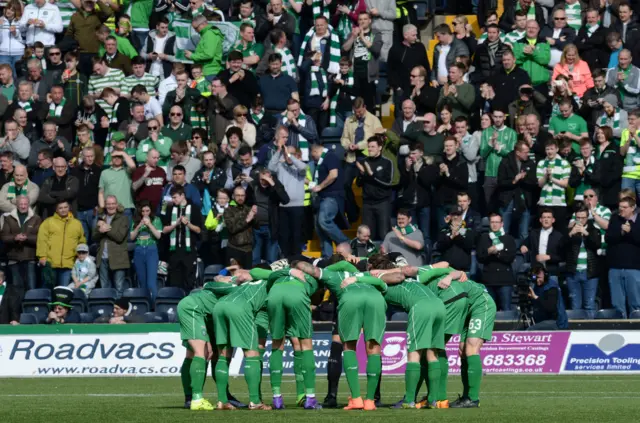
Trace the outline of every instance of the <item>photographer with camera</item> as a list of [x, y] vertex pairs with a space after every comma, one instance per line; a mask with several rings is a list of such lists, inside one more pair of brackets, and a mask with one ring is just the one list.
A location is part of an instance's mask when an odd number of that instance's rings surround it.
[[530, 271], [530, 283], [528, 296], [531, 300], [535, 324], [526, 329], [530, 331], [568, 329], [568, 320], [560, 288], [558, 284], [557, 278], [549, 276], [546, 270], [542, 264], [534, 264]]
[[567, 283], [572, 310], [585, 309], [589, 319], [595, 318], [596, 308], [595, 299], [598, 286], [599, 265], [598, 254], [602, 242], [599, 229], [594, 224], [594, 220], [589, 220], [589, 210], [583, 204], [575, 213], [575, 223], [569, 233], [566, 262], [567, 272]]

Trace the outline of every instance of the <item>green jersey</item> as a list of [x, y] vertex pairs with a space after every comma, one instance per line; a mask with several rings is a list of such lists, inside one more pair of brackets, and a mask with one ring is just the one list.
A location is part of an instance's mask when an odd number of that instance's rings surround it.
[[212, 314], [213, 309], [220, 299], [238, 288], [235, 284], [231, 283], [217, 282], [207, 282], [204, 286], [202, 290], [196, 292], [190, 295], [197, 304], [202, 307], [206, 314]]
[[451, 268], [445, 268], [437, 269], [426, 267], [420, 267], [418, 275], [418, 280], [427, 284], [427, 287], [439, 298], [445, 303], [452, 302], [450, 301], [457, 297], [466, 297], [465, 290], [460, 285], [467, 282], [462, 282], [452, 281], [449, 287], [444, 289], [438, 286], [439, 281], [445, 276], [455, 270]]
[[258, 280], [256, 281], [246, 282], [235, 289], [221, 300], [221, 302], [228, 302], [238, 304], [238, 306], [245, 305], [249, 307], [253, 311], [254, 315], [256, 314], [265, 307], [267, 298], [267, 281], [263, 280]]
[[[336, 297], [340, 301], [342, 297], [350, 293], [355, 293], [370, 292], [378, 291], [383, 292], [387, 290], [387, 285], [379, 279], [371, 276], [368, 272], [364, 273], [352, 273], [339, 271], [339, 272], [323, 269], [320, 279], [324, 284]], [[356, 277], [358, 281], [344, 288], [340, 288], [343, 280], [352, 276]]]
[[[504, 126], [499, 129], [492, 126], [482, 131], [481, 138], [481, 143], [479, 151], [481, 157], [486, 160], [486, 165], [485, 176], [492, 177], [497, 177], [499, 165], [502, 159], [508, 155], [514, 149], [517, 139], [517, 133], [512, 129]], [[497, 133], [497, 138], [493, 146], [491, 142], [494, 133]]]
[[426, 298], [437, 299], [436, 295], [425, 285], [421, 283], [416, 279], [406, 279], [402, 283], [389, 286], [387, 290], [384, 294], [384, 297], [388, 304], [403, 308], [404, 312], [408, 312], [412, 307], [420, 301]]
[[469, 280], [461, 283], [454, 284], [461, 287], [468, 295], [468, 303], [470, 308], [478, 301], [483, 298], [483, 294], [487, 293], [486, 287], [482, 284]]
[[283, 269], [283, 270], [272, 272], [268, 279], [268, 290], [270, 290], [273, 285], [293, 285], [298, 286], [303, 288], [308, 296], [313, 295], [318, 288], [318, 282], [312, 277], [308, 275], [305, 275], [305, 282], [303, 282], [289, 274], [290, 269]]

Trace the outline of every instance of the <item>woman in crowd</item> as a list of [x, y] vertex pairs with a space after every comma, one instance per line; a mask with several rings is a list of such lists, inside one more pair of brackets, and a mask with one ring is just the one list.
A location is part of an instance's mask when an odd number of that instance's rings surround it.
[[[242, 139], [245, 143], [251, 147], [255, 146], [256, 140], [256, 127], [250, 123], [249, 119], [248, 110], [244, 105], [237, 105], [233, 110], [234, 119], [231, 124], [227, 126], [226, 131], [233, 127], [241, 128], [242, 134]], [[228, 143], [228, 138], [225, 134], [222, 144]]]
[[594, 84], [591, 72], [587, 63], [580, 59], [577, 48], [574, 44], [567, 44], [563, 50], [560, 61], [554, 68], [552, 78], [555, 81], [558, 75], [563, 75], [569, 78], [568, 82], [570, 90], [578, 97], [581, 98], [587, 90], [594, 87]]
[[150, 203], [146, 200], [141, 200], [138, 205], [130, 229], [130, 239], [135, 242], [134, 259], [134, 265], [137, 277], [139, 287], [147, 291], [152, 302], [155, 300], [157, 292], [157, 276], [159, 256], [157, 242], [161, 238], [163, 225], [159, 217], [155, 216]]

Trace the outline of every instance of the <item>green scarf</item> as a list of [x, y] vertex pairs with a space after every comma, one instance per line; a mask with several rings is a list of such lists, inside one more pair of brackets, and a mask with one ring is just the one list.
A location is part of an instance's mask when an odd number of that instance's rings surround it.
[[317, 164], [316, 165], [312, 182], [309, 185], [309, 189], [313, 188], [313, 187], [317, 186], [319, 178], [319, 169], [323, 162], [326, 155], [328, 151], [328, 149], [324, 148], [320, 158]]
[[238, 17], [240, 24], [244, 24], [245, 23], [249, 24], [255, 28], [256, 25], [255, 12], [252, 12], [250, 16], [247, 18], [243, 18], [239, 13]]
[[59, 105], [55, 105], [52, 101], [49, 107], [49, 117], [60, 117], [64, 106], [66, 102], [66, 98], [63, 97], [62, 100]]
[[250, 115], [251, 118], [255, 125], [259, 125], [260, 123], [260, 122], [264, 116], [264, 111], [256, 114], [252, 108]]
[[490, 231], [489, 236], [492, 242], [492, 245], [495, 246], [498, 251], [500, 251], [504, 250], [504, 245], [499, 238], [505, 235], [504, 229], [502, 227], [499, 231], [491, 232]]
[[[298, 147], [300, 148], [302, 155], [302, 160], [308, 163], [309, 157], [309, 144], [307, 139], [300, 133], [298, 133], [299, 142], [298, 143]], [[298, 124], [303, 127], [306, 127], [306, 117], [301, 110], [298, 120]], [[283, 119], [282, 124], [285, 125], [288, 123], [286, 112], [283, 115]]]
[[[352, 30], [353, 25], [351, 19], [348, 14], [341, 14], [338, 23], [336, 30], [341, 40], [346, 41], [350, 37]], [[348, 7], [350, 12], [353, 12], [355, 6], [352, 2]]]
[[[172, 225], [178, 222], [178, 208], [183, 208], [184, 210], [182, 216], [186, 216], [189, 221], [191, 217], [191, 205], [189, 204], [183, 207], [180, 207], [176, 205], [172, 208], [171, 223]], [[191, 245], [190, 230], [187, 224], [184, 228], [184, 243], [186, 251], [189, 252], [191, 251]], [[179, 229], [179, 225], [171, 232], [170, 237], [170, 251], [175, 251], [177, 246], [177, 233]]]
[[[576, 188], [575, 193], [574, 199], [580, 201], [584, 200], [584, 192], [588, 189], [592, 187], [584, 181], [584, 176], [580, 182], [579, 186]], [[587, 161], [585, 168], [585, 174], [587, 171], [592, 172], [595, 164], [595, 158], [593, 154], [592, 154]]]
[[190, 107], [190, 124], [192, 128], [202, 128], [207, 129], [208, 127], [206, 114], [202, 114], [197, 112], [195, 106]]
[[117, 112], [120, 106], [120, 102], [116, 102], [112, 110], [111, 115], [109, 121], [109, 125], [107, 137], [105, 144], [104, 151], [105, 157], [113, 152], [113, 146], [111, 140], [112, 132], [112, 128], [111, 124], [118, 124]]
[[[354, 85], [354, 79], [352, 70], [350, 69], [347, 75], [346, 80], [342, 78], [345, 76], [340, 73], [336, 79], [337, 80], [343, 80], [345, 85], [339, 86], [331, 100], [329, 110], [330, 108], [330, 126], [334, 128], [337, 124], [337, 110], [339, 94], [344, 86], [352, 88]], [[354, 100], [354, 96], [350, 96], [352, 101]]]
[[326, 4], [325, 6], [324, 0], [313, 0], [312, 5], [312, 10], [314, 22], [319, 16], [323, 16], [329, 21], [330, 19], [329, 8]]
[[6, 282], [5, 282], [0, 285], [0, 303], [2, 302], [2, 298], [4, 294], [6, 287]]
[[[614, 113], [613, 117], [609, 117], [606, 112], [600, 117], [598, 124], [598, 126], [602, 127], [603, 126], [611, 126], [613, 130], [619, 129], [620, 125], [620, 108], [616, 107]], [[611, 125], [606, 124], [610, 119], [611, 121]]]
[[[327, 97], [327, 86], [328, 84], [326, 71], [320, 66], [311, 66], [311, 88], [309, 94], [311, 96], [315, 96], [320, 95], [323, 97]], [[323, 85], [322, 93], [320, 91], [318, 77], [319, 72], [322, 79]]]
[[34, 101], [30, 100], [26, 102], [20, 102], [19, 100], [18, 105], [23, 109], [24, 109], [26, 113], [29, 113], [33, 111], [32, 105], [33, 107], [33, 102]]
[[[337, 34], [333, 33], [329, 33], [329, 37], [330, 39], [329, 44], [330, 62], [329, 67], [325, 70], [329, 73], [336, 75], [339, 73], [340, 47], [340, 40]], [[304, 37], [301, 47], [297, 65], [301, 67], [306, 50], [308, 44], [315, 34], [315, 29], [311, 28]]]
[[418, 228], [417, 226], [413, 224], [410, 224], [403, 228], [401, 228], [398, 226], [393, 227], [398, 230], [401, 234], [405, 235], [409, 235], [414, 232], [418, 230]]
[[295, 79], [296, 79], [297, 69], [295, 62], [295, 59], [290, 50], [286, 47], [282, 49], [274, 48], [274, 52], [280, 55], [282, 59], [281, 72]]
[[26, 196], [28, 195], [28, 185], [29, 181], [25, 179], [25, 182], [21, 188], [17, 189], [14, 181], [13, 178], [12, 179], [9, 183], [8, 188], [7, 198], [8, 200], [12, 200], [16, 198], [21, 195]]

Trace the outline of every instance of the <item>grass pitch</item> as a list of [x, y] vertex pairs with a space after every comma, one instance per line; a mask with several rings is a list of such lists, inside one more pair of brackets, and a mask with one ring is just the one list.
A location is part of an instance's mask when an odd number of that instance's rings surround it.
[[[522, 376], [489, 375], [482, 378], [481, 409], [455, 410], [393, 410], [383, 407], [373, 412], [330, 410], [307, 411], [295, 407], [295, 384], [292, 378], [283, 379], [283, 392], [287, 410], [269, 412], [239, 410], [233, 411], [192, 412], [183, 408], [183, 395], [179, 377], [151, 377], [0, 379], [0, 414], [2, 422], [91, 422], [114, 421], [141, 422], [181, 422], [220, 419], [225, 422], [334, 422], [344, 422], [364, 419], [368, 422], [403, 422], [434, 420], [441, 422], [456, 422], [467, 421], [475, 423], [490, 422], [536, 423], [569, 422], [635, 422], [640, 420], [640, 376]], [[404, 380], [400, 377], [384, 377], [382, 388], [383, 401], [390, 404], [401, 398], [404, 392]], [[244, 402], [248, 399], [244, 378], [232, 378], [231, 391]], [[461, 388], [458, 376], [449, 378], [449, 398], [454, 400]], [[205, 396], [215, 404], [216, 398], [213, 382], [209, 376], [205, 386]], [[324, 376], [318, 376], [318, 396], [321, 401], [326, 393], [326, 380]], [[348, 395], [346, 380], [342, 378], [340, 388], [340, 400], [345, 403]], [[263, 396], [270, 403], [271, 396], [268, 378], [264, 377]], [[361, 378], [361, 386], [365, 389], [366, 381]]]

